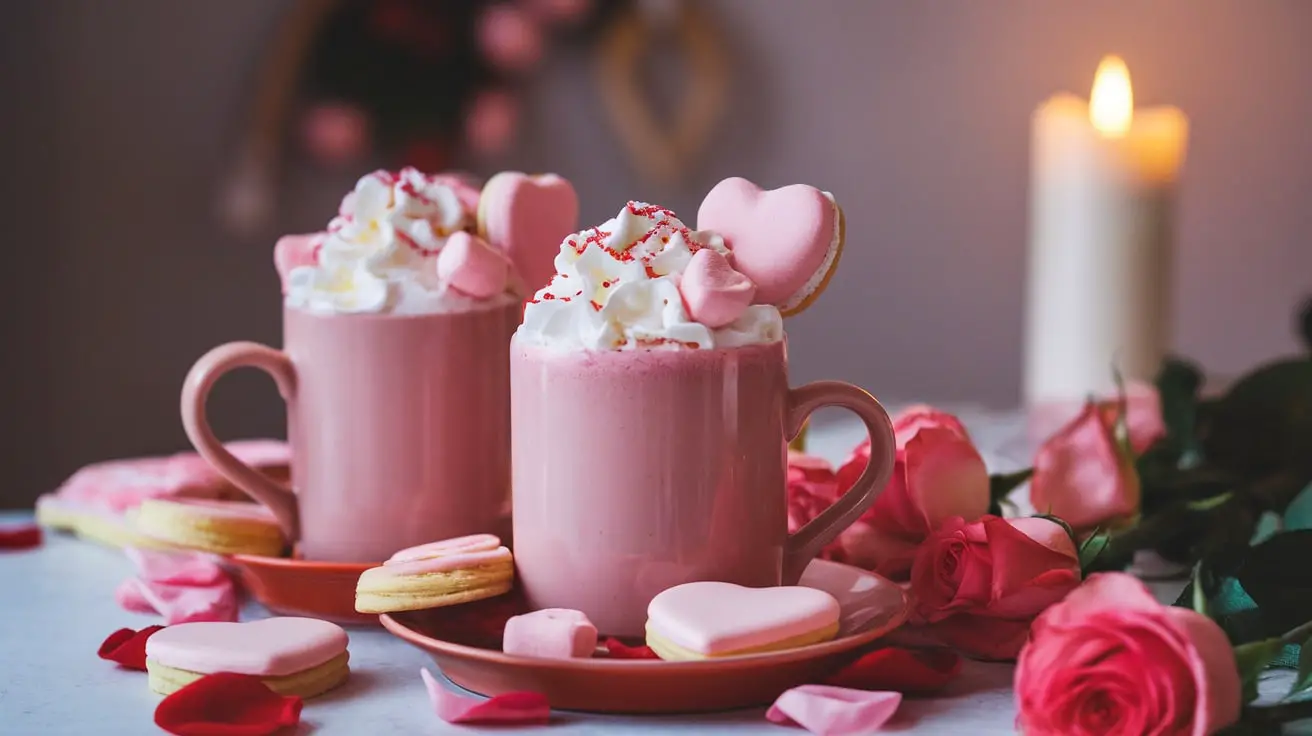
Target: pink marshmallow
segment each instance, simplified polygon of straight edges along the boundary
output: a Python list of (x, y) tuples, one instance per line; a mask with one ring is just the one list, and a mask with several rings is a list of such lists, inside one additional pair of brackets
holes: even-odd
[(274, 255), (275, 266), (282, 284), (283, 293), (286, 293), (288, 275), (295, 268), (302, 266), (312, 266), (318, 263), (318, 249), (322, 242), (323, 233), (304, 235), (290, 235), (284, 236), (278, 240), (275, 246)]
[(742, 315), (755, 296), (756, 288), (750, 279), (732, 268), (726, 257), (709, 248), (703, 248), (693, 255), (684, 271), (680, 285), (680, 291), (690, 318), (713, 330), (732, 323)]
[(510, 618), (505, 625), (503, 636), (503, 651), (508, 654), (552, 658), (586, 658), (591, 656), (597, 645), (597, 630), (583, 612), (570, 609), (544, 609)]
[(510, 264), (507, 258), (478, 237), (462, 231), (449, 237), (439, 253), (436, 264), (438, 276), (456, 290), (476, 299), (486, 299), (503, 292), (508, 285)]

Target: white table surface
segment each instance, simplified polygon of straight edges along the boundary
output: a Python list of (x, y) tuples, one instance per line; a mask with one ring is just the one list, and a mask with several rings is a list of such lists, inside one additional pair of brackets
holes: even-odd
[[(147, 690), (145, 673), (123, 671), (97, 658), (96, 650), (106, 635), (121, 627), (139, 628), (159, 622), (158, 617), (127, 612), (116, 605), (112, 593), (119, 582), (133, 573), (128, 560), (118, 551), (48, 533), (45, 545), (33, 551), (0, 553), (0, 734), (42, 735), (137, 734), (161, 733), (153, 724), (153, 710), (161, 698)], [(426, 655), (379, 629), (351, 628), (351, 678), (345, 686), (305, 704), (299, 734), (333, 735), (469, 733), (477, 729), (443, 723), (432, 711), (419, 675), (420, 667), (436, 668)], [(938, 698), (905, 700), (889, 730), (905, 734), (969, 733), (973, 736), (1015, 733), (1010, 665), (966, 662), (961, 676)], [(556, 712), (549, 727), (497, 729), (517, 733), (748, 733), (803, 733), (799, 729), (775, 726), (764, 719), (762, 708), (698, 716), (622, 717)], [(981, 448), (1023, 447), (1013, 442), (1021, 425), (1015, 415), (960, 411)], [(841, 420), (822, 424), (811, 432), (809, 450), (832, 460), (841, 458), (861, 437), (857, 425)], [(991, 469), (1010, 470), (1022, 464), (1018, 458), (985, 451)], [(242, 610), (243, 621), (270, 615), (253, 602)], [(1175, 595), (1180, 586), (1168, 584), (1158, 592), (1164, 599)], [(1280, 674), (1263, 688), (1274, 692), (1288, 677)], [(0, 521), (22, 521), (24, 514), (0, 514)]]

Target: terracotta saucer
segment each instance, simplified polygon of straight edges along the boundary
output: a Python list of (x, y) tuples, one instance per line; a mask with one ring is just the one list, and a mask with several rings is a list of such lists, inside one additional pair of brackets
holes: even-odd
[[(792, 686), (818, 682), (866, 652), (876, 640), (899, 626), (907, 616), (907, 603), (898, 585), (874, 574), (838, 563), (815, 561), (801, 583), (833, 593), (843, 606), (843, 629), (834, 641), (778, 652), (691, 662), (602, 658), (562, 660), (508, 655), (499, 650), (499, 632), (490, 638), (486, 627), (469, 627), (470, 610), (463, 606), (380, 616), (381, 624), (391, 633), (429, 653), (448, 678), (465, 689), (488, 696), (517, 691), (542, 692), (556, 709), (609, 713), (650, 714), (718, 711), (768, 704)], [(489, 610), (489, 617), (503, 613)]]
[(361, 573), (378, 563), (349, 563), (312, 561), (295, 558), (281, 558), (236, 554), (228, 556), (244, 585), (261, 604), (277, 614), (313, 617), (345, 624), (378, 625), (377, 615), (356, 613), (354, 606), (356, 584)]

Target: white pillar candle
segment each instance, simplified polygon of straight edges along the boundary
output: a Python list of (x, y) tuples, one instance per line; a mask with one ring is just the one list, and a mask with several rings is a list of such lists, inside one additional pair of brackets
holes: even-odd
[(1070, 405), (1091, 394), (1108, 395), (1114, 391), (1113, 365), (1128, 378), (1152, 380), (1169, 345), (1174, 188), (1185, 151), (1188, 123), (1180, 109), (1166, 107), (1135, 110), (1128, 71), (1121, 60), (1110, 56), (1099, 66), (1090, 103), (1067, 93), (1048, 99), (1035, 113), (1032, 130), (1031, 216), (1025, 361), (1024, 397), (1028, 406)]

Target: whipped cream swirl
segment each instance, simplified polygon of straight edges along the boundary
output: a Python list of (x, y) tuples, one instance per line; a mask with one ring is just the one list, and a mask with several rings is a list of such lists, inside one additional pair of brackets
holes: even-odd
[(511, 303), (517, 299), (512, 288), (490, 299), (476, 299), (449, 288), (438, 276), (435, 260), (451, 234), (474, 229), (474, 218), (460, 200), (455, 189), (440, 177), (428, 176), (411, 167), (396, 173), (381, 170), (362, 177), (342, 201), (338, 213), (316, 243), (315, 263), (292, 268), (287, 278), (286, 305), (315, 313), (374, 313), (417, 314), (466, 311)]
[(708, 231), (691, 231), (668, 208), (630, 201), (615, 218), (566, 238), (555, 260), (556, 276), (527, 303), (518, 336), (531, 344), (566, 350), (707, 349), (776, 342), (784, 337), (779, 309), (770, 305), (751, 305), (733, 322), (715, 330), (690, 318), (679, 290), (681, 276), (696, 252), (707, 247), (727, 256), (731, 253), (720, 236)]

